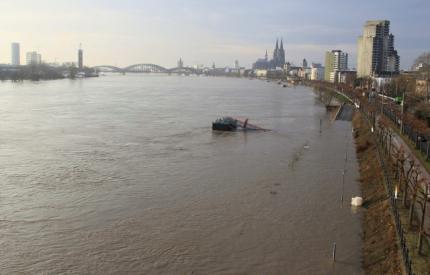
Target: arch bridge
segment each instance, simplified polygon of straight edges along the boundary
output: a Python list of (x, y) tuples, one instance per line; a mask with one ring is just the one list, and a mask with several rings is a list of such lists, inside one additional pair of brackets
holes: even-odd
[(105, 72), (126, 73), (156, 73), (179, 74), (200, 74), (202, 71), (189, 67), (177, 67), (169, 69), (163, 67), (159, 65), (147, 63), (143, 63), (139, 64), (136, 64), (128, 66), (124, 68), (120, 68), (115, 66), (107, 65), (102, 65), (91, 67), (99, 72)]
[(99, 72), (123, 72), (123, 69), (120, 68), (115, 66), (107, 65), (98, 65), (100, 66), (95, 66), (91, 68)]
[(123, 70), (124, 72), (135, 73), (167, 73), (168, 71), (169, 70), (161, 66), (153, 64), (136, 64), (124, 68)]

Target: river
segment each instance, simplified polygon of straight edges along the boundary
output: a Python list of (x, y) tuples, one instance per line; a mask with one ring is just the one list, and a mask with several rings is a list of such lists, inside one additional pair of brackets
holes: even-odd
[[(0, 274), (361, 274), (361, 214), (349, 206), (351, 196), (359, 195), (358, 170), (350, 123), (339, 121), (333, 122), (316, 96), (309, 88), (300, 86), (284, 88), (274, 82), (247, 79), (153, 75), (113, 75), (90, 79), (14, 83), (0, 82)], [(211, 132), (211, 122), (222, 115), (248, 117), (252, 123), (272, 130), (268, 132)], [(337, 246), (336, 263), (332, 263), (332, 246), (335, 241)], [(344, 199), (342, 204), (342, 172), (345, 167)]]

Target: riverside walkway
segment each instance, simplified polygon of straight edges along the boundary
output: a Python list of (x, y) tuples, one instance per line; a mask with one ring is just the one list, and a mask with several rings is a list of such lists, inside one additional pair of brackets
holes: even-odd
[[(419, 180), (425, 189), (425, 184), (430, 185), (430, 174), (421, 163), (421, 161), (416, 157), (414, 152), (410, 148), (408, 144), (396, 133), (393, 133), (392, 138), (392, 145), (396, 147), (399, 151), (401, 149), (404, 153), (404, 157), (411, 159), (416, 163), (415, 168), (418, 171), (419, 175), (418, 181)], [(424, 232), (430, 232), (430, 211), (426, 211), (426, 217), (424, 220)], [(421, 208), (417, 206), (415, 209), (421, 217), (422, 215)], [(426, 235), (428, 243), (430, 243), (430, 236)], [(404, 166), (410, 166), (406, 161)], [(408, 168), (410, 167), (405, 167)]]
[[(427, 184), (430, 191), (430, 174), (428, 170), (424, 167), (420, 159), (416, 156), (414, 151), (410, 147), (395, 131), (392, 131), (392, 145), (398, 150), (403, 150), (405, 159), (413, 160), (415, 164), (415, 168), (419, 174), (418, 181), (420, 182), (422, 190), (426, 190), (426, 186)], [(424, 222), (424, 232), (428, 232), (425, 236), (429, 245), (430, 243), (430, 211), (426, 211)], [(348, 95), (342, 92), (336, 90), (332, 90), (341, 96), (345, 97), (350, 102), (355, 104), (353, 99)], [(414, 208), (417, 215), (418, 213), (420, 220), (422, 216), (422, 211), (417, 202)], [(375, 116), (379, 122), (380, 117), (386, 115), (382, 113)], [(405, 161), (405, 168), (408, 169), (409, 167), (409, 163)]]

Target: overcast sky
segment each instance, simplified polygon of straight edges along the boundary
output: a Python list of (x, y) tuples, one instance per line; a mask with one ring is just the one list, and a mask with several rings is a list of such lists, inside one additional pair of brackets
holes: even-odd
[(153, 63), (168, 67), (174, 67), (181, 56), (186, 65), (200, 64), (209, 65), (215, 62), (217, 66), (233, 66), (235, 60), (248, 67), (267, 50), (271, 55), (276, 37), (283, 37), (286, 50), (286, 60), (299, 65), (304, 57), (310, 62), (323, 62), (325, 50), (340, 49), (350, 53), (350, 67), (356, 67), (357, 39), (366, 20), (375, 19), (386, 19), (391, 21), (391, 31), (395, 36), (395, 45), (400, 55), (402, 68), (409, 68), (417, 55), (430, 49), (430, 0), (362, 0), (358, 1), (336, 0), (262, 0), (131, 0), (0, 0), (0, 63), (10, 63), (10, 42), (21, 42), (21, 58), (23, 63), (27, 51), (36, 50), (41, 53), (44, 61), (54, 62), (76, 61), (79, 43), (83, 44), (86, 65), (98, 65), (105, 64), (123, 66), (139, 63)]

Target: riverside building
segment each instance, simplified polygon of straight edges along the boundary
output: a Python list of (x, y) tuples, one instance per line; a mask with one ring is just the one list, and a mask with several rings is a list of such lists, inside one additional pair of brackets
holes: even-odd
[(348, 66), (348, 54), (339, 50), (333, 50), (329, 52), (326, 52), (325, 61), (325, 71), (324, 80), (332, 83), (337, 82), (337, 72), (340, 71), (347, 70)]
[(320, 81), (324, 79), (324, 74), (325, 68), (320, 65), (322, 64), (312, 63), (311, 70), (311, 75), (310, 79), (314, 81)]
[(372, 20), (366, 22), (363, 31), (363, 35), (359, 37), (358, 42), (357, 71), (357, 77), (364, 77), (384, 75), (390, 75), (399, 73), (399, 65), (400, 59), (394, 47), (394, 36), (390, 32), (390, 21), (386, 20)]

